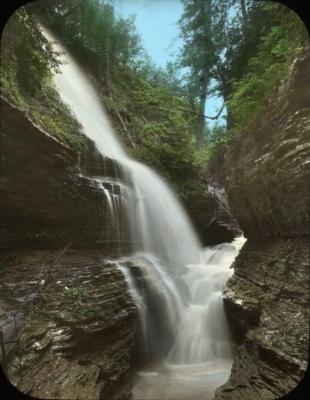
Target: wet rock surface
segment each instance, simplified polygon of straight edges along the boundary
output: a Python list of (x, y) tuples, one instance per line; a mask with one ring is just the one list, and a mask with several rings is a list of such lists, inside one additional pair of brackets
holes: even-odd
[[(106, 195), (102, 187), (101, 183), (91, 177), (82, 176), (80, 166), (80, 155), (41, 130), (30, 121), (23, 111), (13, 106), (1, 97), (1, 179), (0, 183), (1, 203), (1, 210), (0, 227), (1, 235), (0, 248), (30, 248), (34, 249), (66, 246), (70, 240), (73, 247), (101, 248), (111, 254), (115, 249), (118, 254), (128, 251), (131, 246), (128, 237), (128, 224), (122, 209), (118, 209), (121, 223), (117, 230), (113, 224)], [(111, 160), (105, 160), (106, 176), (110, 176), (118, 170)], [(117, 196), (117, 190), (109, 184), (105, 189)]]
[[(140, 324), (137, 337), (137, 358), (141, 366), (154, 363), (159, 362), (166, 356), (172, 347), (176, 335), (177, 323), (172, 324), (169, 315), (169, 297), (167, 297), (167, 287), (163, 285), (159, 277), (151, 273), (154, 267), (147, 258), (135, 256), (131, 261), (125, 262), (126, 268), (134, 283), (136, 294), (143, 309), (139, 312), (145, 316), (140, 316)], [(182, 270), (184, 274), (185, 267), (176, 269), (173, 274), (171, 270), (175, 269), (171, 266), (163, 266), (163, 269), (167, 268), (167, 274), (170, 267), (170, 274), (174, 284), (180, 292), (182, 301), (186, 304), (189, 300), (190, 296), (189, 288), (182, 277)], [(175, 308), (176, 318), (178, 322), (177, 308)], [(144, 329), (141, 327), (143, 323)]]
[(224, 294), (225, 309), (233, 331), (240, 344), (233, 366), (230, 378), (226, 384), (217, 390), (215, 400), (273, 400), (291, 392), (303, 378), (308, 364), (309, 340), (309, 308), (310, 300), (309, 289), (309, 212), (308, 193), (310, 157), (309, 139), (310, 127), (310, 83), (309, 79), (310, 53), (309, 47), (296, 62), (286, 83), (281, 89), (269, 112), (257, 122), (256, 128), (237, 137), (226, 153), (219, 179), (226, 189), (231, 208), (248, 240), (234, 263), (235, 273), (228, 283), (228, 288)]
[[(136, 308), (129, 295), (122, 275), (115, 265), (104, 262), (101, 251), (94, 251), (65, 249), (65, 252), (53, 251), (39, 251), (15, 252), (14, 259), (9, 266), (1, 271), (0, 324), (4, 332), (4, 340), (15, 339), (18, 332), (18, 345), (6, 347), (7, 359), (7, 374), (10, 380), (20, 391), (39, 398), (74, 399), (128, 399), (130, 395), (135, 358)], [(19, 325), (17, 330), (10, 328), (10, 321), (15, 313), (19, 316)], [(1, 252), (1, 258), (7, 256), (7, 252)]]
[(226, 192), (224, 188), (219, 185), (219, 184), (207, 170), (205, 173), (205, 179), (208, 183), (208, 191), (212, 196), (214, 200), (216, 205), (213, 210), (213, 216), (211, 220), (205, 227), (204, 231), (206, 236), (209, 238), (207, 242), (208, 245), (215, 245), (221, 243), (228, 243), (232, 241), (236, 236), (240, 236), (242, 232), (237, 221), (230, 208), (228, 201)]
[(186, 198), (184, 201), (184, 205), (199, 236), (204, 246), (210, 246), (218, 244), (231, 242), (235, 237), (240, 235), (241, 231), (237, 222), (231, 211), (226, 198), (226, 194), (224, 188), (217, 183), (212, 175), (208, 171), (204, 171), (201, 175), (201, 179), (205, 188), (203, 193), (197, 192), (188, 193)]
[(309, 251), (307, 247), (307, 240), (300, 239), (296, 240), (288, 239), (262, 243), (246, 242), (235, 263), (235, 272), (228, 284), (228, 289), (224, 295), (224, 302), (227, 316), (236, 335), (242, 342), (235, 360), (229, 382), (218, 390), (215, 399), (275, 399), (290, 392), (298, 384), (305, 374), (308, 362), (309, 334), (309, 303), (310, 299), (309, 286)]

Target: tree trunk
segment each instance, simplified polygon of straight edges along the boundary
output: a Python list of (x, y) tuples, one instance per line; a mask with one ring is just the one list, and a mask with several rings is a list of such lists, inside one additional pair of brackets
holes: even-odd
[(202, 92), (200, 98), (200, 109), (197, 123), (196, 142), (196, 149), (198, 150), (203, 148), (205, 144), (204, 132), (205, 122), (205, 111), (206, 95), (207, 85), (205, 82), (203, 85)]
[(241, 9), (244, 22), (244, 24), (246, 24), (248, 19), (247, 11), (246, 7), (245, 0), (240, 0)]
[(246, 37), (247, 31), (248, 20), (248, 16), (246, 7), (245, 0), (240, 0), (241, 9), (242, 13), (243, 21), (242, 26), (244, 37)]

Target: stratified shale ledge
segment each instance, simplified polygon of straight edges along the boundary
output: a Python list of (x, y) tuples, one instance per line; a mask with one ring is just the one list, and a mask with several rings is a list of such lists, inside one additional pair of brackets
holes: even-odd
[(228, 289), (224, 295), (225, 309), (233, 331), (240, 344), (229, 381), (216, 391), (215, 400), (274, 400), (292, 391), (304, 376), (308, 362), (309, 340), (309, 221), (310, 143), (310, 51), (308, 47), (292, 67), (289, 79), (282, 87), (268, 114), (263, 116), (251, 132), (245, 132), (235, 139), (225, 156), (219, 179), (226, 190), (231, 208), (248, 240), (234, 263), (235, 273), (228, 283)]

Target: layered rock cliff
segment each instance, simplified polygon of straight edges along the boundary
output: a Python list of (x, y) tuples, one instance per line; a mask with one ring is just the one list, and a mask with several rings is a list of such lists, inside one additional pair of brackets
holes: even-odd
[(102, 252), (97, 250), (78, 250), (66, 249), (62, 252), (53, 250), (37, 251), (20, 251), (15, 253), (15, 258), (8, 269), (1, 272), (1, 320), (6, 340), (15, 339), (14, 316), (20, 330), (18, 345), (11, 349), (7, 348), (6, 371), (10, 381), (22, 392), (40, 398), (74, 399), (81, 398), (127, 399), (130, 395), (135, 351), (136, 319), (136, 309), (129, 294), (121, 272), (114, 265), (103, 261)]
[[(73, 247), (79, 247), (100, 248), (110, 254), (114, 251), (127, 252), (130, 247), (125, 211), (119, 210), (121, 223), (118, 233), (113, 229), (107, 196), (103, 189), (103, 183), (92, 178), (91, 165), (84, 160), (80, 162), (80, 155), (37, 127), (27, 117), (23, 111), (8, 103), (5, 99), (1, 98), (1, 179), (0, 183), (1, 197), (1, 220), (0, 224), (1, 234), (0, 246), (4, 249), (11, 248), (55, 248), (64, 246), (71, 242)], [(107, 183), (105, 189), (115, 196), (119, 190), (114, 180), (118, 167), (114, 161), (105, 158), (104, 163), (104, 177), (113, 181), (114, 185)], [(92, 145), (85, 136), (84, 154), (87, 155)]]
[(23, 112), (1, 98), (1, 184), (0, 321), (4, 342), (5, 357), (1, 354), (1, 364), (12, 383), (21, 391), (42, 398), (105, 398), (126, 399), (130, 396), (136, 341), (136, 309), (129, 294), (122, 274), (115, 266), (104, 261), (105, 257), (128, 253), (131, 247), (126, 216), (118, 202), (119, 224), (112, 221), (109, 198), (119, 196), (119, 167), (112, 160), (95, 157), (93, 145), (86, 138), (82, 157), (34, 125)]
[(229, 381), (216, 392), (215, 400), (267, 400), (276, 399), (292, 391), (304, 376), (307, 367), (309, 346), (309, 205), (308, 201), (310, 176), (310, 49), (307, 48), (292, 67), (290, 75), (275, 98), (270, 103), (270, 107), (250, 132), (243, 132), (232, 143), (226, 154), (218, 176), (227, 192), (231, 208), (248, 240), (234, 264), (235, 272), (228, 285), (224, 300), (226, 312), (236, 337), (241, 339)]

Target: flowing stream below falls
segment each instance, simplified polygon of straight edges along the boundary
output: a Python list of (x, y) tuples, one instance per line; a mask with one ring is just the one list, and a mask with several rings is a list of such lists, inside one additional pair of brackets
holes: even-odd
[[(147, 366), (137, 374), (133, 390), (133, 400), (150, 400), (154, 399), (163, 400), (211, 400), (216, 389), (227, 381), (229, 377), (235, 349), (231, 339), (223, 308), (222, 291), (228, 279), (233, 273), (231, 266), (246, 239), (240, 236), (231, 243), (225, 243), (204, 249), (201, 254), (201, 263), (189, 265), (184, 275), (184, 279), (190, 291), (190, 298), (188, 303), (182, 310), (173, 346), (164, 361)], [(132, 281), (127, 277), (128, 285), (135, 299), (136, 293), (136, 288), (132, 286)]]
[[(93, 141), (98, 152), (104, 157), (118, 165), (119, 174), (115, 177), (96, 176), (94, 180), (105, 197), (111, 230), (117, 230), (116, 242), (120, 242), (122, 237), (120, 217), (125, 211), (129, 226), (129, 233), (133, 244), (132, 255), (111, 260), (122, 273), (137, 309), (139, 326), (141, 353), (151, 364), (138, 373), (133, 391), (134, 399), (211, 399), (215, 389), (226, 381), (229, 375), (234, 351), (223, 309), (222, 290), (232, 273), (231, 264), (245, 241), (242, 236), (230, 244), (223, 244), (203, 249), (186, 213), (176, 195), (166, 182), (153, 170), (129, 157), (119, 142), (104, 110), (99, 97), (90, 79), (70, 54), (47, 29), (41, 29), (56, 51), (61, 52), (64, 63), (60, 66), (60, 72), (54, 75), (54, 82), (60, 96), (69, 107), (81, 125), (85, 135)], [(153, 355), (162, 354), (160, 361)]]

